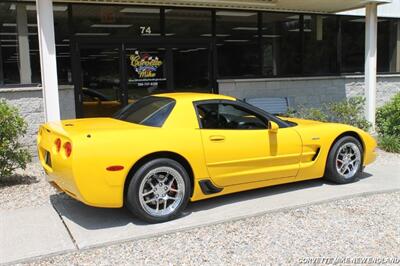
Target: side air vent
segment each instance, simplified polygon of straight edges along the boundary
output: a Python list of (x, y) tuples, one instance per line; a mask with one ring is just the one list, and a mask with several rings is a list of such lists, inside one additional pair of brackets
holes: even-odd
[(316, 157), (317, 158), (320, 151), (320, 148), (318, 148), (315, 153), (315, 154), (312, 159), (312, 161), (315, 161)]

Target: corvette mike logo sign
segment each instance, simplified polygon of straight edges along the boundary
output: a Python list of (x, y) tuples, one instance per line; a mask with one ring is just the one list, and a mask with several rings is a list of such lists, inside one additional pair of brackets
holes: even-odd
[(156, 78), (157, 76), (157, 72), (158, 68), (164, 63), (156, 56), (154, 57), (146, 53), (139, 53), (139, 51), (135, 51), (134, 55), (130, 55), (131, 66), (133, 67), (135, 71), (138, 75), (138, 78)]

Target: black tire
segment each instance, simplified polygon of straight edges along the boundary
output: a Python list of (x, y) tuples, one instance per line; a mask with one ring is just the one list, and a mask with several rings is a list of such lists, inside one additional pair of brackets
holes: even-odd
[[(190, 179), (184, 167), (180, 164), (174, 160), (164, 158), (155, 159), (146, 163), (137, 170), (133, 175), (128, 186), (127, 192), (125, 198), (125, 205), (136, 217), (149, 223), (159, 223), (168, 221), (174, 219), (181, 214), (182, 210), (184, 210), (189, 200), (191, 192), (191, 186)], [(183, 195), (180, 202), (172, 212), (166, 215), (159, 216), (150, 214), (141, 204), (140, 197), (140, 187), (145, 177), (153, 170), (160, 169), (160, 167), (165, 167), (173, 169), (179, 173), (183, 180), (183, 184), (184, 190)]]
[[(330, 151), (327, 159), (325, 173), (324, 178), (333, 182), (340, 184), (344, 184), (353, 182), (360, 176), (362, 172), (363, 158), (363, 148), (360, 142), (355, 138), (351, 136), (344, 136), (335, 142)], [(346, 177), (339, 172), (337, 168), (337, 163), (336, 159), (341, 148), (347, 144), (355, 144), (358, 149), (360, 153), (360, 162), (356, 168), (357, 168), (352, 176)]]

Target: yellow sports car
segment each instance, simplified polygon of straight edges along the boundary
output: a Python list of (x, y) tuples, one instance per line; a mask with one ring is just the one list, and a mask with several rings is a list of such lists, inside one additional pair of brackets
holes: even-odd
[(338, 183), (353, 182), (362, 171), (364, 166), (374, 161), (376, 142), (368, 133), (352, 126), (289, 118), (279, 118), (234, 98), (221, 95), (189, 93), (171, 93), (146, 97), (119, 110), (113, 118), (96, 118), (69, 120), (44, 124), (40, 127), (37, 140), (40, 161), (51, 183), (72, 197), (90, 206), (117, 208), (125, 205), (138, 217), (149, 222), (163, 222), (177, 217), (190, 201), (195, 201), (231, 193), (280, 184), (323, 177)]

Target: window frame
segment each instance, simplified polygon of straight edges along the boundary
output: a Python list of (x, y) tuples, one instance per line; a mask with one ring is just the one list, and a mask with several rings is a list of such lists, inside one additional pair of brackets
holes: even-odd
[[(233, 130), (237, 131), (254, 130), (269, 130), (268, 125), (268, 121), (272, 121), (278, 124), (279, 128), (286, 128), (291, 126), (291, 125), (267, 112), (249, 104), (238, 100), (214, 99), (210, 100), (204, 100), (194, 101), (193, 104), (195, 110), (196, 118), (198, 123), (199, 129), (206, 130)], [(264, 129), (231, 129), (227, 128), (213, 129), (203, 128), (199, 115), (198, 109), (198, 105), (202, 105), (203, 104), (227, 104), (239, 107), (239, 108), (250, 113), (254, 113), (257, 117), (261, 119), (265, 122), (267, 127)]]

